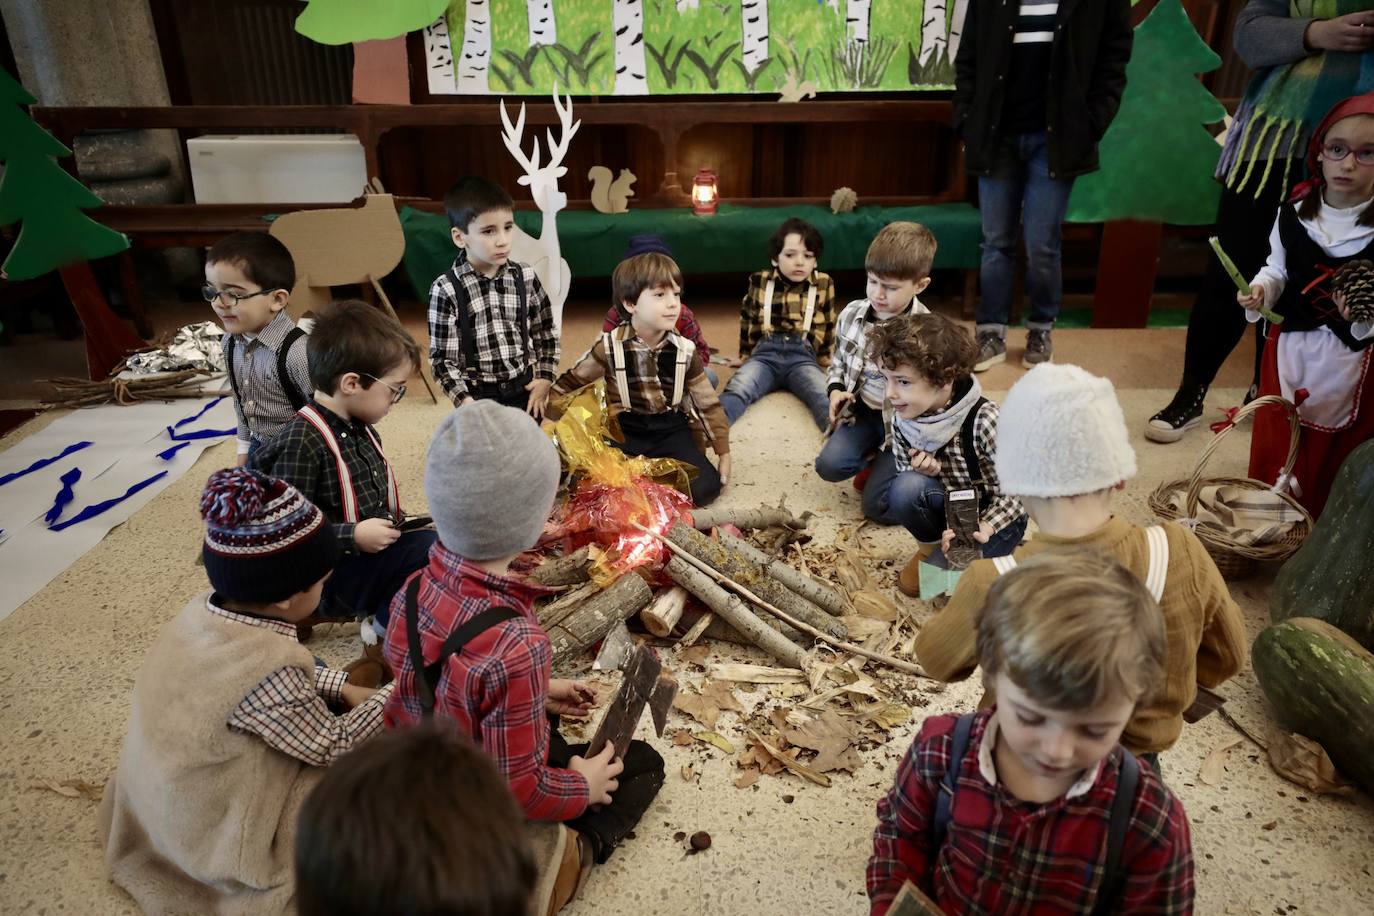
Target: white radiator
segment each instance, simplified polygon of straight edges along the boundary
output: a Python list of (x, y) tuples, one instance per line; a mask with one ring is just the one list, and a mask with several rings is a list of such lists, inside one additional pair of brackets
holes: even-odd
[(364, 152), (358, 138), (350, 134), (309, 134), (301, 135), (256, 135), (204, 136), (188, 140), (187, 145), (195, 200), (199, 203), (334, 203), (349, 201), (363, 194), (367, 179)]

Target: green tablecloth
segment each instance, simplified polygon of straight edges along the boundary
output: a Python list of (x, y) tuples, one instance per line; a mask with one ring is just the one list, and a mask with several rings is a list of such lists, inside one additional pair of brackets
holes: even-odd
[[(767, 266), (767, 238), (787, 216), (799, 216), (815, 225), (826, 241), (820, 268), (831, 271), (862, 268), (867, 248), (875, 234), (890, 221), (909, 220), (926, 224), (938, 238), (935, 268), (969, 268), (978, 266), (981, 229), (979, 212), (967, 202), (913, 207), (861, 207), (850, 213), (834, 214), (826, 207), (807, 205), (772, 208), (755, 208), (723, 204), (715, 216), (696, 216), (688, 209), (632, 209), (617, 216), (582, 210), (564, 210), (557, 215), (561, 249), (574, 277), (609, 276), (633, 235), (658, 234), (667, 242), (684, 274), (727, 272), (747, 273)], [(419, 298), (424, 301), (433, 280), (450, 266), (454, 253), (447, 217), (406, 207), (399, 213), (406, 239), (405, 269)], [(516, 210), (516, 222), (524, 232), (537, 236), (542, 228), (542, 213)]]

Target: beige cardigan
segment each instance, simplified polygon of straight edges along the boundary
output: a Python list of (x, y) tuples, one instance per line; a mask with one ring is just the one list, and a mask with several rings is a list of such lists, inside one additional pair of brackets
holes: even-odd
[(306, 648), (274, 631), (244, 625), (211, 614), (206, 607), (208, 592), (194, 599), (165, 626), (148, 653), (135, 685), (128, 731), (117, 773), (107, 784), (100, 810), (100, 829), (112, 878), (148, 913), (276, 914), (292, 911), (295, 819), (304, 797), (324, 773), (271, 748), (260, 739), (227, 727), (231, 712), (264, 677), (292, 664), (314, 674), (314, 658)]

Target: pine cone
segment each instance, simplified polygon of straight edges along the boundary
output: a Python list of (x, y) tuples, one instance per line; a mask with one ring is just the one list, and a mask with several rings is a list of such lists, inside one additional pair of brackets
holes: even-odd
[(1374, 322), (1374, 262), (1367, 260), (1355, 260), (1346, 263), (1337, 271), (1332, 280), (1332, 289), (1344, 294), (1347, 307), (1354, 321)]

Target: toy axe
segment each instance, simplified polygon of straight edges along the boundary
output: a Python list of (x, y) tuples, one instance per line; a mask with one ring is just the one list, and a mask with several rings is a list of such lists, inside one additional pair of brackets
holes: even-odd
[(614, 744), (616, 757), (624, 755), (647, 704), (658, 736), (663, 734), (668, 714), (677, 691), (677, 684), (671, 674), (664, 673), (660, 662), (651, 650), (643, 646), (636, 647), (622, 623), (606, 639), (596, 661), (597, 668), (621, 668), (624, 678), (618, 691), (589, 744), (586, 756), (591, 757), (601, 752), (607, 743)]

